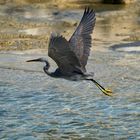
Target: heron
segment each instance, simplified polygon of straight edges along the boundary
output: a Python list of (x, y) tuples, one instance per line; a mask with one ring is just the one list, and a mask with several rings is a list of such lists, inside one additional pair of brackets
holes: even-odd
[(110, 96), (112, 95), (112, 91), (110, 89), (106, 89), (102, 86), (95, 80), (93, 79), (94, 75), (94, 73), (87, 73), (86, 68), (86, 66), (90, 52), (90, 49), (92, 45), (92, 39), (91, 35), (95, 26), (96, 16), (95, 17), (95, 12), (93, 9), (89, 8), (85, 8), (83, 15), (80, 22), (72, 36), (71, 36), (69, 40), (67, 40), (61, 35), (52, 33), (50, 37), (48, 49), (48, 56), (52, 58), (56, 63), (58, 67), (54, 72), (49, 72), (50, 64), (46, 58), (41, 58), (29, 60), (25, 61), (28, 62), (43, 62), (46, 64), (43, 68), (44, 72), (48, 75), (54, 78), (63, 78), (69, 80), (77, 81), (82, 80), (92, 81), (104, 94)]

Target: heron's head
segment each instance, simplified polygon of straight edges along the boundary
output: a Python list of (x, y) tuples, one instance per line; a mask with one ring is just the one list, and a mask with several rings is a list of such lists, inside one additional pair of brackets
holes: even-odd
[(46, 58), (40, 58), (36, 59), (28, 60), (25, 62), (45, 62), (46, 63), (46, 67), (49, 68), (50, 66), (50, 65)]

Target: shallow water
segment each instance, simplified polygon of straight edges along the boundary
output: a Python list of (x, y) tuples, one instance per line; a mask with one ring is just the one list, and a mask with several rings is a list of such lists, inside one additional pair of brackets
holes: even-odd
[[(42, 36), (46, 36), (50, 33), (45, 33), (46, 28), (43, 22), (48, 18), (50, 25), (50, 31), (54, 26), (58, 30), (55, 22), (61, 20), (59, 26), (61, 31), (65, 20), (65, 30), (63, 27), (62, 33), (68, 36), (73, 32), (74, 24), (78, 22), (82, 14), (81, 9), (77, 10), (72, 10), (60, 11), (60, 13), (55, 15), (61, 17), (52, 19), (52, 12), (49, 13), (51, 14), (33, 17), (32, 13), (34, 13), (32, 7), (24, 7), (25, 9), (13, 13), (12, 17), (18, 23), (26, 22), (27, 24), (24, 30), (25, 35), (33, 33), (37, 39), (28, 36), (23, 44), (29, 41), (35, 41), (35, 45), (31, 44), (33, 50), (19, 51), (19, 48), (14, 49), (11, 47), (10, 51), (6, 51), (2, 50), (0, 54), (0, 138), (5, 140), (9, 139), (30, 140), (35, 139), (39, 140), (48, 139), (70, 139), (74, 140), (81, 139), (85, 140), (100, 139), (140, 139), (140, 88), (140, 76), (139, 71), (140, 67), (139, 46), (139, 17), (138, 13), (139, 7), (135, 8), (135, 11), (131, 11), (131, 6), (121, 7), (123, 6), (117, 6), (113, 10), (110, 5), (106, 5), (109, 11), (103, 10), (104, 12), (97, 8), (97, 22), (94, 34), (94, 43), (88, 63), (87, 68), (90, 72), (94, 71), (96, 80), (104, 86), (112, 89), (114, 96), (110, 97), (103, 95), (92, 83), (85, 81), (75, 82), (62, 79), (54, 79), (48, 76), (43, 72), (42, 67), (45, 65), (38, 63), (26, 63), (25, 61), (32, 58), (45, 57), (47, 56), (45, 37), (39, 43), (45, 45), (40, 49), (36, 49), (39, 40)], [(9, 31), (12, 36), (10, 39), (16, 41), (19, 36), (12, 38), (17, 29), (21, 33), (23, 29), (19, 26), (20, 29), (11, 27), (11, 30), (1, 30), (1, 32), (6, 33)], [(28, 23), (23, 17), (23, 10), (28, 11)], [(29, 22), (38, 23), (39, 27), (29, 28)], [(57, 67), (52, 60), (48, 58), (52, 65), (51, 71)], [(0, 7), (6, 16), (5, 7)], [(128, 11), (134, 16), (127, 16)], [(75, 17), (72, 21), (68, 15)], [(1, 37), (1, 42), (5, 39)], [(114, 20), (118, 22), (116, 25)], [(120, 27), (117, 27), (119, 22)], [(136, 39), (132, 40), (134, 36)]]

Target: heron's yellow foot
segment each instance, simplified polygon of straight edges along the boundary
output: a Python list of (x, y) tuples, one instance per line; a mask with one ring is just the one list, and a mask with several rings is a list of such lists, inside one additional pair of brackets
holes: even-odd
[(105, 95), (112, 96), (113, 95), (112, 92), (113, 94), (112, 90), (108, 89), (104, 89), (106, 90), (103, 90), (103, 92)]

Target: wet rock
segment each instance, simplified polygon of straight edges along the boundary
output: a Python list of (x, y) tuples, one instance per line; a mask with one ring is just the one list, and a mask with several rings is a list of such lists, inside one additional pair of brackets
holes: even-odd
[(59, 11), (55, 11), (54, 13), (53, 11), (53, 15), (55, 15), (55, 16), (60, 14), (60, 12)]
[(136, 42), (126, 43), (116, 44), (111, 46), (110, 49), (116, 51), (123, 52), (136, 53), (140, 53), (140, 41), (134, 41)]
[(63, 3), (81, 3), (81, 4), (85, 2), (88, 3), (105, 3), (118, 4), (123, 4), (132, 3), (136, 1), (137, 0), (93, 0), (95, 1), (91, 0), (56, 0), (56, 2)]
[(135, 2), (137, 0), (103, 0), (103, 3), (107, 3), (116, 4), (126, 4)]

